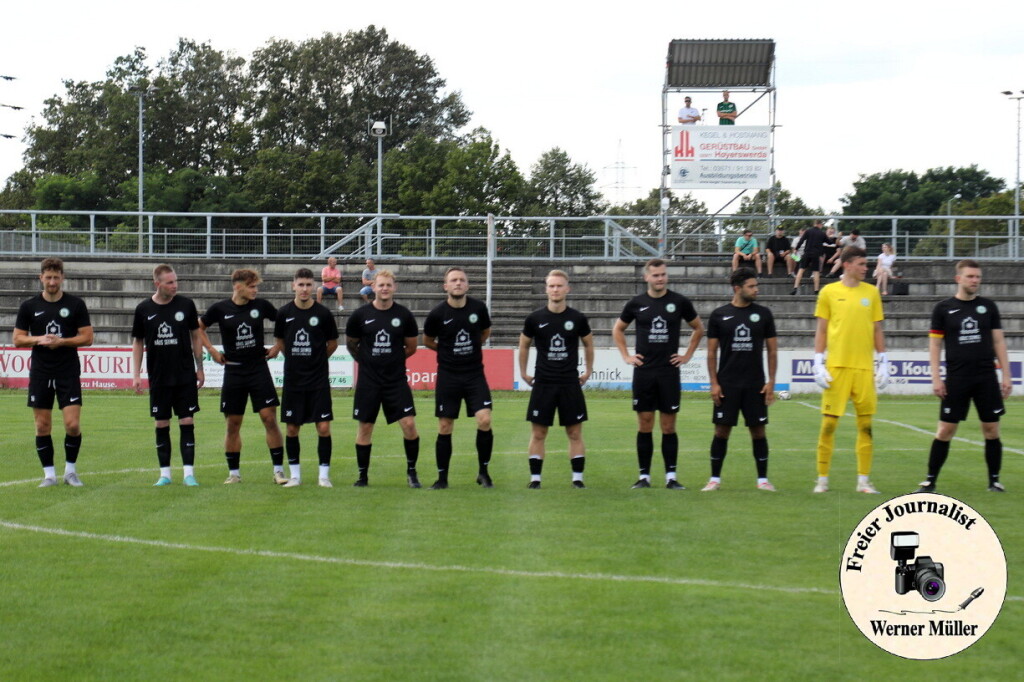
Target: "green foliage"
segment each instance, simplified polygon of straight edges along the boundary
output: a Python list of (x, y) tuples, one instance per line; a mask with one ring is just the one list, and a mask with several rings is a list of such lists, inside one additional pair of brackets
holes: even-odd
[[(774, 206), (773, 215), (782, 216), (812, 216), (824, 214), (822, 207), (810, 207), (801, 199), (782, 187), (781, 183), (777, 182), (772, 190), (759, 190), (751, 197), (743, 196), (737, 214), (767, 216), (771, 195), (774, 194)], [(800, 227), (808, 225), (808, 221), (790, 220), (777, 221), (774, 225), (767, 219), (761, 220), (734, 220), (726, 222), (727, 230), (738, 233), (750, 228), (757, 234), (769, 234), (775, 226), (781, 226), (789, 233), (794, 234)]]
[(597, 179), (595, 173), (583, 165), (572, 163), (568, 153), (559, 148), (554, 148), (542, 154), (532, 168), (530, 178), (525, 189), (525, 215), (550, 216), (587, 216), (601, 213), (605, 207), (600, 193), (595, 187)]
[[(956, 257), (984, 257), (987, 249), (992, 256), (1007, 256), (1008, 219), (989, 220), (961, 219), (953, 221), (952, 255)], [(1014, 211), (1013, 192), (1007, 191), (967, 201), (958, 201), (955, 207), (955, 213), (959, 216), (1012, 216)], [(946, 239), (920, 239), (914, 248), (914, 255), (929, 256), (946, 256), (950, 250), (950, 223), (948, 219), (936, 219), (929, 222), (929, 235), (946, 236)]]

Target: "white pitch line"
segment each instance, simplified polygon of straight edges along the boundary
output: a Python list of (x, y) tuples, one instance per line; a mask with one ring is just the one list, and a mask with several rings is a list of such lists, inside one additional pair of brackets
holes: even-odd
[(804, 594), (837, 595), (838, 591), (812, 587), (789, 587), (658, 576), (605, 574), (599, 573), (573, 573), (557, 571), (533, 571), (488, 567), (478, 567), (455, 565), (438, 565), (421, 563), (367, 560), (266, 550), (246, 549), (185, 544), (115, 535), (110, 535), (28, 525), (0, 520), (0, 527), (14, 530), (122, 544), (138, 545), (163, 549), (219, 553), (245, 557), (256, 557), (374, 568), (399, 569), (440, 572), (474, 573), (525, 578), (542, 578), (618, 582), (629, 582), (755, 590), (759, 592), (769, 591), (791, 594)]
[[(875, 416), (873, 421), (880, 422), (908, 429), (929, 436), (934, 436), (934, 431), (924, 429), (911, 425), (882, 418)], [(953, 440), (980, 447), (984, 447), (984, 443), (972, 440), (959, 436), (954, 436)], [(1012, 448), (1004, 445), (1002, 451), (1017, 454), (1024, 455), (1024, 450)], [(798, 402), (798, 404), (820, 411), (820, 405), (815, 405), (804, 402)], [(855, 416), (848, 412), (843, 416)]]

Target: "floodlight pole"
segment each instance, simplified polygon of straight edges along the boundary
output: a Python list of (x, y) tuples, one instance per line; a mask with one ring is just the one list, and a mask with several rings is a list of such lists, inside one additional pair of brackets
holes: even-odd
[(144, 200), (144, 100), (147, 95), (153, 94), (157, 89), (153, 86), (144, 88), (140, 85), (128, 90), (138, 98), (138, 216), (138, 249), (141, 254), (143, 250), (143, 222)]
[(1016, 100), (1017, 110), (1016, 141), (1016, 178), (1014, 190), (1014, 217), (1011, 235), (1011, 246), (1009, 250), (1009, 255), (1016, 258), (1019, 254), (1020, 216), (1021, 158), (1021, 101), (1024, 97), (1024, 89), (1015, 96), (1012, 91), (1003, 91), (1002, 93), (1012, 100)]

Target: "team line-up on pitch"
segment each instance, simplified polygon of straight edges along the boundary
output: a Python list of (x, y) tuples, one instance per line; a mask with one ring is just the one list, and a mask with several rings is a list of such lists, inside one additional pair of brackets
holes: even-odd
[[(333, 409), (327, 362), (342, 338), (334, 313), (318, 301), (313, 271), (300, 267), (290, 283), (295, 298), (279, 308), (258, 295), (259, 273), (241, 268), (231, 274), (232, 294), (200, 315), (192, 301), (179, 293), (174, 268), (160, 264), (153, 271), (154, 294), (136, 307), (132, 329), (132, 371), (135, 390), (143, 392), (142, 367), (145, 359), (160, 474), (155, 486), (171, 485), (171, 418), (177, 416), (184, 485), (196, 487), (194, 414), (199, 411), (198, 389), (204, 384), (204, 352), (225, 369), (219, 400), (226, 425), (227, 484), (240, 484), (241, 428), (246, 411), (257, 413), (264, 427), (276, 483), (288, 488), (302, 485), (299, 435), (303, 424), (313, 424), (317, 433), (318, 485), (330, 488)], [(756, 272), (743, 267), (731, 273), (732, 299), (711, 313), (706, 328), (688, 297), (668, 289), (667, 263), (653, 258), (642, 269), (647, 290), (626, 303), (611, 332), (624, 363), (632, 367), (632, 404), (638, 420), (636, 443), (639, 476), (632, 488), (651, 488), (655, 417), (660, 428), (666, 488), (684, 490), (677, 478), (680, 368), (691, 360), (706, 335), (714, 433), (710, 448), (711, 476), (702, 491), (718, 491), (730, 434), (741, 414), (750, 433), (759, 490), (775, 491), (768, 477), (768, 409), (776, 398), (777, 338), (772, 310), (759, 304)], [(865, 281), (868, 260), (862, 248), (848, 247), (841, 253), (842, 279), (821, 288), (815, 310), (814, 379), (823, 390), (815, 493), (827, 493), (837, 421), (852, 400), (856, 417), (857, 492), (878, 493), (869, 477), (873, 458), (872, 423), (879, 391), (890, 381), (879, 289)], [(1012, 384), (997, 304), (979, 295), (981, 267), (969, 259), (956, 265), (956, 295), (935, 305), (928, 340), (934, 394), (941, 399), (939, 421), (921, 491), (932, 491), (958, 426), (974, 402), (982, 427), (989, 491), (1002, 492), (999, 423)], [(569, 306), (570, 276), (554, 269), (545, 278), (546, 305), (526, 316), (518, 344), (518, 365), (523, 381), (532, 388), (525, 418), (530, 422), (528, 488), (540, 488), (548, 431), (557, 416), (567, 435), (573, 487), (584, 488), (586, 402), (582, 388), (594, 370), (594, 339), (587, 315)], [(82, 486), (76, 467), (80, 449), (82, 396), (78, 348), (93, 344), (93, 331), (84, 300), (63, 290), (64, 263), (49, 257), (40, 264), (41, 293), (20, 304), (13, 335), (14, 346), (32, 349), (27, 402), (34, 412), (37, 453), (44, 472), (40, 487), (57, 486), (51, 414), (55, 400), (64, 420), (65, 485)], [(359, 369), (353, 400), (358, 488), (368, 485), (374, 427), (380, 415), (401, 428), (409, 487), (421, 488), (417, 470), (420, 442), (405, 362), (421, 343), (421, 331), (412, 313), (395, 300), (396, 278), (389, 270), (376, 270), (367, 291), (374, 299), (353, 311), (344, 325), (344, 343)], [(476, 425), (477, 484), (493, 487), (489, 466), (495, 438), (491, 426), (492, 398), (483, 366), (483, 347), (492, 329), (487, 305), (470, 296), (466, 271), (455, 265), (443, 274), (444, 298), (422, 323), (422, 344), (438, 353), (435, 402), (437, 478), (431, 489), (447, 489), (454, 425), (463, 404)], [(267, 362), (281, 354), (285, 360), (280, 399)], [(206, 333), (212, 326), (219, 329), (223, 350), (216, 349)], [(635, 324), (636, 346), (631, 354), (625, 332)], [(527, 370), (531, 346), (537, 351), (533, 375)], [(265, 346), (266, 328), (272, 324), (274, 344)], [(690, 335), (681, 352), (684, 322)], [(944, 347), (947, 374), (939, 372)]]

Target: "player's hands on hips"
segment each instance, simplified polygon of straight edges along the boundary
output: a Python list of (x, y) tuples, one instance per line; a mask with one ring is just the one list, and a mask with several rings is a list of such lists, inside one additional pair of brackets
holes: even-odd
[(672, 354), (670, 357), (670, 365), (677, 367), (687, 364), (693, 356), (691, 355), (686, 355)]
[(814, 356), (813, 371), (815, 383), (824, 390), (829, 388), (833, 379), (824, 364), (824, 353), (816, 353)]
[(890, 378), (890, 366), (885, 353), (879, 353), (877, 358), (878, 364), (875, 375), (875, 382), (877, 390), (882, 390), (889, 384)]
[(625, 360), (626, 364), (631, 366), (638, 367), (643, 366), (643, 356), (639, 354), (633, 354), (635, 355), (628, 356)]

